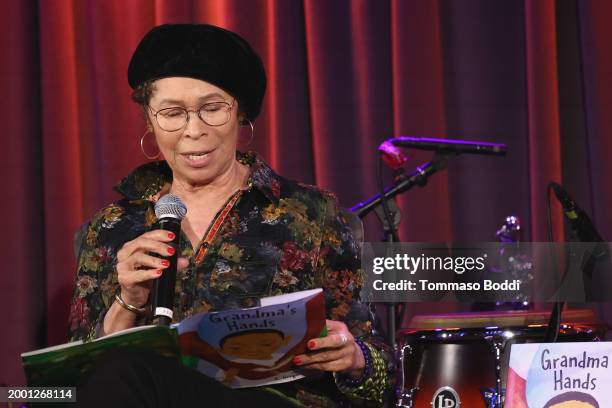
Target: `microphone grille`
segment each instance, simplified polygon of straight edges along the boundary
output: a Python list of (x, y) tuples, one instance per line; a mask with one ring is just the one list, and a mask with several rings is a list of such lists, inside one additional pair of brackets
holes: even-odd
[(177, 219), (182, 220), (186, 214), (187, 210), (185, 205), (177, 195), (171, 194), (167, 194), (162, 197), (156, 202), (155, 207), (155, 213), (157, 218), (160, 219), (164, 217), (172, 217)]

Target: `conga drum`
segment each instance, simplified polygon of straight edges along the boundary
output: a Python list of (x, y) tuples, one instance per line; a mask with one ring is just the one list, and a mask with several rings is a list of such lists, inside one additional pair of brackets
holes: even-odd
[[(464, 313), (440, 315), (423, 315), (414, 317), (409, 327), (398, 332), (397, 339), (400, 366), (398, 373), (397, 389), (398, 393), (397, 407), (408, 408), (457, 408), (502, 407), (511, 344), (520, 343), (543, 342), (550, 313), (526, 311), (505, 311), (507, 312)], [(570, 310), (563, 313), (559, 341), (585, 342), (602, 340), (608, 327), (598, 322), (591, 310)]]

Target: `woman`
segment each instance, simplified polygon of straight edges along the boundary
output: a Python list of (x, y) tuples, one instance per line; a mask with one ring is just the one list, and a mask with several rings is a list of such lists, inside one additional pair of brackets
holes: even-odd
[[(183, 220), (174, 318), (176, 322), (197, 312), (254, 306), (260, 297), (320, 287), (325, 291), (329, 336), (309, 341), (310, 352), (294, 358), (294, 365), (327, 373), (317, 377), (245, 392), (257, 402), (258, 395), (278, 395), (281, 400), (309, 406), (337, 406), (352, 401), (367, 405), (380, 405), (387, 382), (388, 353), (373, 333), (370, 310), (358, 300), (362, 282), (357, 246), (333, 196), (316, 188), (288, 181), (275, 173), (253, 153), (236, 152), (240, 124), (252, 125), (260, 110), (266, 84), (265, 73), (260, 59), (244, 39), (233, 33), (214, 26), (185, 24), (157, 26), (145, 36), (134, 53), (128, 71), (128, 81), (133, 90), (133, 98), (142, 108), (147, 123), (147, 135), (152, 135), (164, 160), (140, 166), (115, 188), (124, 198), (100, 211), (90, 222), (80, 245), (78, 274), (71, 311), (71, 338), (76, 339), (102, 336), (143, 323), (152, 282), (163, 274), (168, 264), (150, 253), (166, 256), (174, 251), (167, 243), (173, 239), (167, 232), (153, 229), (155, 222), (153, 203), (168, 191), (180, 197), (189, 211)], [(190, 369), (175, 366), (174, 380)], [(194, 372), (185, 375), (197, 382), (203, 376)], [(226, 395), (220, 385), (216, 392)]]

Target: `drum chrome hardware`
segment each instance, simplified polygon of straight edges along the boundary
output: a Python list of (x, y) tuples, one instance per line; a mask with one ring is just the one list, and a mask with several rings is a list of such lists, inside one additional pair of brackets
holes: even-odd
[[(405, 389), (405, 374), (403, 368), (398, 372), (400, 372), (400, 382), (399, 380), (400, 387), (397, 388), (398, 394), (396, 405), (397, 408), (413, 408), (413, 406), (415, 395), (419, 388), (415, 388)], [(412, 355), (413, 348), (410, 345), (406, 344), (399, 349), (399, 357), (400, 367), (404, 367), (406, 353)]]
[(496, 380), (495, 388), (488, 388), (489, 392), (482, 392), (487, 408), (502, 408), (503, 400), (505, 391), (502, 387), (502, 374), (501, 370), (502, 364), (502, 354), (505, 350), (506, 345), (508, 340), (514, 337), (514, 333), (508, 331), (504, 331), (495, 335), (485, 337), (485, 339), (489, 344), (493, 353), (495, 361), (495, 382)]
[(418, 390), (418, 388), (412, 388), (408, 390), (406, 390), (401, 392), (396, 404), (396, 408), (413, 408), (414, 400), (414, 399)]
[[(499, 264), (490, 268), (489, 273), (496, 274), (503, 274), (508, 280), (520, 280), (522, 288), (528, 288), (533, 284), (534, 277), (533, 268), (533, 261), (521, 248), (521, 223), (519, 218), (515, 215), (511, 215), (506, 217), (502, 226), (495, 235), (500, 242), (506, 245), (501, 245), (499, 251)], [(516, 295), (513, 301), (495, 302), (495, 310), (527, 310), (532, 308), (527, 295), (528, 291), (524, 289), (524, 291)]]
[(496, 408), (498, 407), (497, 402), (498, 399), (496, 390), (493, 388), (482, 388), (481, 391), (483, 397), (485, 401), (486, 407), (487, 408)]
[(516, 215), (511, 215), (505, 218), (504, 223), (499, 230), (495, 234), (498, 239), (502, 242), (515, 243), (521, 241), (521, 229), (520, 220)]

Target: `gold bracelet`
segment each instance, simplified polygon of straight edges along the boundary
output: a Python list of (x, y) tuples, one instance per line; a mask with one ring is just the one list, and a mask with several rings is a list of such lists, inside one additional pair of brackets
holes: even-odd
[(118, 304), (125, 309), (137, 315), (143, 315), (147, 314), (148, 310), (148, 307), (144, 307), (140, 308), (134, 306), (127, 303), (121, 298), (120, 293), (116, 293), (115, 295), (115, 299)]

